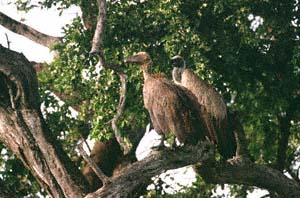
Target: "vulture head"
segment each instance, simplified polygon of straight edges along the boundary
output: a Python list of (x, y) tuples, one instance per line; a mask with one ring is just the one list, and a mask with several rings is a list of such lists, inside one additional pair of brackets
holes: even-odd
[(173, 79), (175, 82), (176, 83), (180, 83), (181, 81), (182, 72), (183, 72), (186, 67), (185, 61), (184, 60), (181, 56), (177, 55), (173, 57), (172, 57), (170, 61), (170, 63), (173, 67), (172, 75)]
[(151, 64), (152, 66), (152, 61), (149, 54), (145, 52), (139, 52), (131, 56), (126, 58), (124, 62), (127, 63), (134, 63), (142, 66), (142, 69), (143, 71), (148, 73), (150, 70)]

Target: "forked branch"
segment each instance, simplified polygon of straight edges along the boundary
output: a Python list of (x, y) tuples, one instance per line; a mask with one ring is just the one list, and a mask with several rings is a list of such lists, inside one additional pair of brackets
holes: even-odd
[(54, 44), (61, 42), (61, 38), (48, 35), (40, 32), (29, 26), (19, 22), (0, 12), (0, 25), (1, 25), (13, 32), (21, 35), (33, 41), (49, 48)]

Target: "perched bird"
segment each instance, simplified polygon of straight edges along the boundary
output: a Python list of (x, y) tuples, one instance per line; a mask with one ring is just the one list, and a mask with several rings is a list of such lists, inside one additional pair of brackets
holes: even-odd
[(200, 140), (204, 140), (208, 138), (211, 142), (217, 142), (216, 136), (211, 129), (207, 128), (208, 113), (206, 111), (197, 101), (196, 97), (191, 92), (185, 88), (177, 85), (165, 77), (165, 75), (161, 75), (151, 74), (152, 61), (149, 55), (145, 52), (140, 52), (125, 59), (125, 63), (135, 63), (140, 65), (144, 77), (143, 96), (145, 108), (148, 110), (153, 126), (157, 133), (163, 136), (168, 133), (173, 133), (180, 143), (189, 144), (195, 144)]
[(201, 79), (191, 70), (186, 68), (185, 60), (179, 55), (172, 57), (170, 62), (173, 67), (172, 77), (175, 83), (184, 87), (191, 91), (196, 97), (199, 104), (204, 106), (207, 110), (211, 118), (213, 125), (214, 130), (217, 135), (219, 152), (226, 159), (231, 157), (235, 155), (236, 145), (233, 133), (227, 130), (227, 109), (226, 105), (223, 100), (222, 96), (212, 86)]

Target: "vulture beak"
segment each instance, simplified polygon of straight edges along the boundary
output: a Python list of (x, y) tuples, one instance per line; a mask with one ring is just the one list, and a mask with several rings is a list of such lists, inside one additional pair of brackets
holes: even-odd
[(138, 54), (135, 55), (131, 56), (130, 56), (126, 58), (125, 58), (124, 62), (127, 63), (137, 63), (137, 64), (141, 63), (140, 58)]
[(143, 64), (151, 62), (151, 59), (148, 53), (144, 52), (139, 52), (131, 56), (126, 58), (124, 61), (126, 63), (134, 63), (142, 65)]

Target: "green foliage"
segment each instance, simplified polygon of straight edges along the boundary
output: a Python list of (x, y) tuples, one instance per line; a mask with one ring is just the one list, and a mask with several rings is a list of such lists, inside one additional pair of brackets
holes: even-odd
[(20, 160), (16, 159), (14, 155), (9, 151), (1, 144), (0, 145), (0, 178), (2, 182), (0, 183), (5, 183), (6, 186), (10, 189), (14, 189), (15, 193), (15, 197), (37, 197), (38, 193), (40, 195), (46, 195), (44, 191), (42, 190), (32, 174), (26, 169), (25, 169), (23, 164)]
[[(300, 63), (299, 22), (298, 18), (300, 10), (298, 1), (290, 1), (210, 0), (196, 1), (163, 0), (143, 1), (136, 0), (130, 1), (108, 1), (107, 26), (104, 41), (104, 54), (108, 61), (121, 65), (128, 75), (128, 91), (124, 114), (118, 124), (124, 137), (131, 132), (145, 127), (149, 120), (148, 114), (143, 107), (142, 94), (142, 77), (138, 67), (122, 65), (122, 59), (136, 51), (147, 51), (152, 56), (154, 64), (154, 71), (164, 72), (170, 76), (171, 69), (168, 65), (169, 59), (178, 53), (185, 58), (188, 66), (196, 71), (201, 77), (214, 85), (221, 93), (231, 109), (240, 112), (243, 125), (247, 136), (250, 141), (249, 148), (256, 162), (273, 165), (276, 161), (280, 128), (278, 118), (283, 116), (287, 118), (291, 124), (290, 128), (291, 134), (287, 153), (288, 157), (285, 167), (293, 167), (294, 161), (299, 161), (300, 85)], [(64, 145), (75, 159), (74, 147), (80, 135), (90, 134), (95, 138), (107, 138), (112, 135), (110, 121), (114, 115), (118, 104), (120, 82), (118, 76), (109, 69), (102, 69), (96, 73), (96, 59), (89, 55), (93, 33), (83, 28), (80, 18), (76, 18), (73, 22), (64, 28), (65, 36), (62, 44), (54, 47), (61, 55), (49, 65), (49, 70), (40, 75), (40, 91), (45, 107), (57, 108), (57, 112), (46, 112), (47, 121), (52, 130), (62, 141)], [(60, 0), (50, 1), (46, 0), (40, 3), (46, 8), (58, 5), (62, 10), (72, 5), (80, 5), (84, 12), (91, 11), (95, 12), (95, 1), (90, 3), (84, 0)], [(49, 92), (63, 93), (69, 97), (64, 98), (65, 104), (61, 107)], [(69, 106), (76, 107), (81, 111), (77, 118), (70, 118)], [(209, 193), (213, 187), (198, 181), (198, 185), (205, 186), (205, 192)], [(240, 187), (233, 187), (232, 192), (240, 192)], [(190, 192), (198, 196), (200, 192), (194, 192), (195, 188)]]

